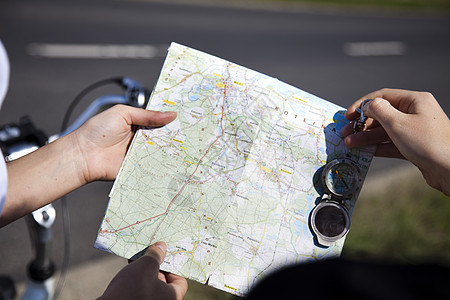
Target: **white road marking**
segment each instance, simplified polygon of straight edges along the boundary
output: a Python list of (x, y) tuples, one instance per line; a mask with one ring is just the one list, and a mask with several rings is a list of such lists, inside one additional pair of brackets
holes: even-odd
[(395, 41), (382, 41), (378, 42), (356, 42), (348, 43), (344, 44), (343, 49), (344, 53), (349, 56), (385, 56), (400, 55), (404, 55), (406, 51), (406, 46), (403, 42)]
[(27, 53), (32, 56), (51, 58), (89, 59), (148, 59), (165, 57), (169, 45), (146, 45), (130, 44), (126, 45), (116, 44), (65, 44), (43, 43), (33, 43), (28, 45), (27, 49)]

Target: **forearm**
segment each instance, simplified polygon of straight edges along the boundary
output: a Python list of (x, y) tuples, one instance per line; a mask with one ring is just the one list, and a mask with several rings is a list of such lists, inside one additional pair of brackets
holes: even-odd
[(437, 155), (431, 155), (427, 158), (423, 158), (424, 164), (416, 164), (416, 165), (422, 173), (425, 179), (430, 186), (440, 191), (446, 195), (450, 197), (450, 162), (449, 158), (450, 148), (450, 144), (447, 142), (450, 141), (450, 134), (447, 139), (443, 138), (443, 143), (434, 151)]
[(78, 146), (71, 135), (69, 135), (49, 144), (26, 156), (7, 164), (8, 176), (8, 186), (7, 195), (4, 207), (0, 217), (0, 226), (3, 226), (53, 201), (85, 184), (82, 170), (85, 167)]

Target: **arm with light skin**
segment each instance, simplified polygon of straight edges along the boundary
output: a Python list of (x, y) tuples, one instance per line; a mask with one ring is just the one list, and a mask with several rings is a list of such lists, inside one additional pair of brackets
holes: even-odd
[(377, 145), (376, 156), (407, 159), (419, 168), (427, 182), (431, 186), (450, 197), (450, 120), (431, 93), (391, 89), (383, 89), (369, 94), (358, 100), (350, 106), (346, 113), (346, 119), (355, 120), (359, 115), (356, 110), (366, 98), (374, 100), (364, 105), (364, 114), (369, 118), (366, 123), (366, 127), (364, 131), (353, 133), (352, 124), (347, 125), (342, 129), (346, 145), (350, 148), (371, 145)]
[[(118, 105), (90, 119), (77, 130), (72, 133), (53, 142), (24, 157), (7, 164), (8, 172), (8, 187), (6, 200), (0, 219), (0, 225), (5, 225), (53, 201), (87, 183), (98, 180), (114, 180), (117, 175), (137, 126), (154, 127), (160, 127), (176, 119), (176, 112), (156, 112), (122, 105)], [(162, 242), (158, 242), (150, 247), (144, 256), (121, 270), (109, 285), (101, 299), (144, 299), (148, 296), (154, 296), (160, 299), (182, 299), (187, 291), (187, 280), (174, 274), (159, 272), (159, 266), (165, 257), (167, 246)]]
[(160, 127), (176, 119), (176, 112), (156, 112), (122, 105), (118, 105), (90, 119), (77, 130), (33, 152), (26, 156), (7, 164), (8, 176), (8, 186), (5, 204), (0, 217), (0, 225), (3, 226), (55, 200), (87, 183), (98, 180), (113, 180), (117, 175), (135, 131), (135, 126)]

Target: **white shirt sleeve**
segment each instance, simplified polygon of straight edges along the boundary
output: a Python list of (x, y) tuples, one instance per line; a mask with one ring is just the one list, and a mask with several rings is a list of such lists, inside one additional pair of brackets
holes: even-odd
[[(3, 45), (0, 40), (0, 109), (7, 91), (9, 83), (9, 63), (6, 51)], [(0, 150), (1, 157), (0, 155), (0, 214), (2, 210), (6, 196), (7, 188), (7, 174), (6, 165), (4, 160), (3, 155)]]
[(6, 166), (5, 162), (3, 158), (3, 155), (0, 150), (0, 155), (1, 153), (2, 157), (0, 157), (0, 215), (3, 208), (4, 202), (5, 202), (7, 187), (7, 173)]

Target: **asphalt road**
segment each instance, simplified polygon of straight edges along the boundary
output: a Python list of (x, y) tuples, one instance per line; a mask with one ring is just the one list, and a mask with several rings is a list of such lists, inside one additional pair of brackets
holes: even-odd
[[(227, 7), (218, 5), (192, 5), (123, 1), (43, 1), (19, 0), (0, 3), (0, 37), (9, 52), (12, 72), (9, 93), (0, 113), (1, 124), (16, 121), (23, 115), (29, 115), (37, 126), (49, 134), (57, 132), (61, 124), (64, 112), (75, 95), (88, 85), (99, 80), (115, 76), (131, 77), (152, 88), (157, 79), (163, 60), (163, 52), (152, 58), (65, 58), (36, 54), (32, 45), (54, 44), (99, 45), (148, 45), (165, 47), (173, 41), (207, 52), (267, 74), (345, 107), (368, 92), (384, 87), (431, 91), (439, 100), (446, 112), (450, 112), (450, 86), (448, 73), (450, 69), (450, 19), (442, 17), (397, 16), (392, 14), (335, 12), (325, 9), (311, 11), (298, 8)], [(103, 257), (107, 254), (92, 248), (106, 206), (110, 183), (94, 183), (69, 195), (72, 232), (71, 265)], [(25, 268), (31, 254), (25, 222), (20, 220), (0, 230), (0, 272), (21, 280), (25, 275)], [(395, 161), (376, 159), (373, 165), (370, 177), (405, 164)], [(57, 220), (54, 248), (55, 262), (60, 265), (62, 254), (62, 241), (61, 218)], [(85, 107), (90, 99), (85, 99), (80, 108)], [(104, 93), (117, 90), (101, 90)], [(56, 203), (59, 214), (60, 204)]]

